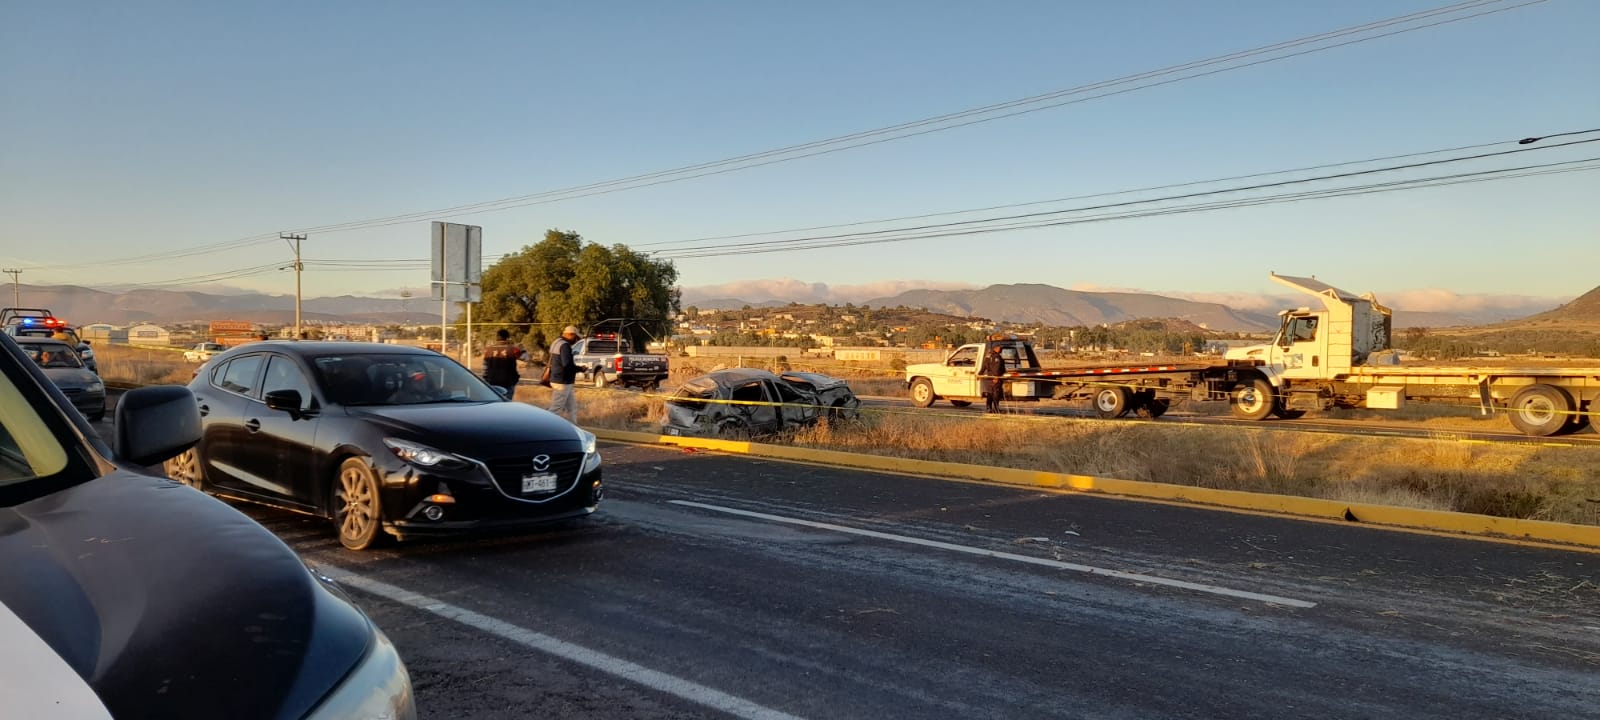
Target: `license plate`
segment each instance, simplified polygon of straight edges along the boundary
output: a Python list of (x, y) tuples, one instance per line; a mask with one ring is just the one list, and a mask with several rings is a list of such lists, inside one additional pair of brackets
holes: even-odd
[(522, 479), (522, 493), (549, 492), (554, 491), (557, 487), (557, 476), (554, 474), (547, 473), (543, 474), (525, 475)]

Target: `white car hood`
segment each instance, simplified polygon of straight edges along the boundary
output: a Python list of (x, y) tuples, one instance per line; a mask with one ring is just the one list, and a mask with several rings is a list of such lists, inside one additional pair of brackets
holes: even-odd
[(5, 711), (8, 717), (27, 718), (50, 718), (54, 720), (110, 720), (112, 716), (89, 685), (28, 626), (5, 605), (0, 605), (0, 646), (6, 649), (0, 653), (0, 697), (6, 698)]

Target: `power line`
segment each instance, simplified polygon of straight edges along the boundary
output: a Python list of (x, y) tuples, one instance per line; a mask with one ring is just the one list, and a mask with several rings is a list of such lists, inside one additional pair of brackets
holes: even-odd
[[(1288, 185), (1392, 172), (1561, 147), (1597, 141), (1584, 140), (1534, 147), (1513, 147), (1508, 150), (1462, 156), (1327, 175), (1122, 202), (936, 224), (748, 243), (730, 243), (657, 251), (659, 257), (691, 257), (680, 253), (740, 248), (867, 236), (998, 222), (1203, 197), (1213, 195), (1265, 189)], [(1523, 143), (1507, 140), (1289, 169), (1075, 196), (1042, 201), (1034, 201), (865, 221), (712, 237), (707, 240), (768, 236), (808, 230), (841, 228), (1038, 205), (1077, 199), (1087, 199), (1194, 186), (1410, 158)], [(375, 271), (408, 269), (429, 266), (430, 260), (422, 258), (383, 259), (340, 258), (307, 261), (317, 266)], [(1539, 139), (1598, 133), (1600, 128), (1549, 134)], [(672, 244), (685, 244), (692, 241), (667, 241)]]
[(1033, 206), (1071, 201), (1187, 187), (1340, 167), (1492, 147), (1504, 144), (1508, 141), (1491, 142), (1333, 163), (1160, 185), (989, 206), (850, 222), (704, 237), (680, 240), (639, 243), (632, 247), (647, 247), (677, 245), (732, 239), (738, 239), (870, 225)]
[[(1578, 163), (1600, 161), (1600, 156), (1577, 160), (1372, 184), (1361, 186), (1295, 192), (1273, 196), (1214, 201), (1190, 205), (1130, 211), (1120, 211), (1092, 216), (1059, 220), (1021, 222), (997, 226), (947, 229), (887, 237), (849, 237), (788, 246), (743, 248), (736, 249), (712, 248), (675, 254), (672, 259), (719, 257), (871, 245), (1052, 227), (1141, 218), (1308, 200), (1458, 184), (1475, 181), (1501, 180), (1535, 175), (1554, 174), (1558, 171), (1531, 172), (1515, 175), (1507, 174), (1520, 170), (1550, 168)], [(1600, 165), (1565, 170), (1576, 171), (1600, 169)], [(1488, 176), (1470, 180), (1474, 176)]]
[[(1287, 186), (1399, 171), (1558, 148), (1595, 142), (1600, 142), (1600, 138), (1548, 145), (1527, 147), (1340, 173), (1188, 193), (1152, 198), (986, 218), (868, 231), (776, 240), (711, 245), (684, 249), (688, 251), (743, 248), (778, 245), (796, 242), (843, 238), (973, 225), (1006, 220), (1014, 220), (1156, 203)], [(675, 256), (676, 251), (662, 251), (661, 256)]]
[[(1221, 73), (1529, 6), (1547, 1), (1529, 0), (1506, 6), (1507, 0), (1471, 0), (1459, 3), (1169, 67), (867, 131), (718, 160), (590, 184), (432, 210), (304, 228), (304, 232), (339, 232), (401, 224), (427, 219), (498, 211), (652, 186), (752, 168), (938, 132)], [(1027, 107), (1056, 99), (1144, 81), (1275, 52), (1470, 10), (1480, 11), (1295, 52), (1094, 95), (1035, 107)]]

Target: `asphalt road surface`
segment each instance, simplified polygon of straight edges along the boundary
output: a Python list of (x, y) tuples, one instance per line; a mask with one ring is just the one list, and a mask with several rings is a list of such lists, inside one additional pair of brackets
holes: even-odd
[(584, 521), (523, 535), (398, 545), (361, 554), (342, 550), (327, 522), (241, 505), (321, 570), (340, 580), (397, 643), (411, 671), (424, 718), (594, 717), (941, 718), (1575, 718), (1600, 716), (1600, 555), (1155, 504), (631, 446), (605, 447), (609, 496), (598, 515)]
[(322, 571), (339, 580), (398, 645), (411, 671), (423, 717), (1075, 718), (1600, 718), (1600, 555), (1167, 505), (643, 447), (606, 446), (608, 499), (591, 519), (521, 535), (395, 545), (363, 554), (344, 551), (327, 522), (240, 504)]

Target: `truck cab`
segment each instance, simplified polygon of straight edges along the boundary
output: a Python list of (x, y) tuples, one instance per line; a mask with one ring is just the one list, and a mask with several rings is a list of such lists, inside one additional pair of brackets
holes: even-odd
[(1281, 380), (1327, 380), (1348, 374), (1352, 368), (1374, 362), (1377, 355), (1390, 349), (1392, 311), (1378, 303), (1372, 294), (1358, 296), (1312, 278), (1299, 278), (1272, 274), (1271, 280), (1319, 299), (1324, 307), (1320, 309), (1305, 307), (1280, 312), (1280, 328), (1272, 344), (1237, 348), (1228, 352), (1226, 359), (1257, 364), (1276, 386)]
[(580, 369), (580, 378), (598, 388), (616, 385), (653, 390), (668, 377), (668, 358), (663, 355), (634, 353), (629, 339), (616, 333), (598, 333), (573, 343), (574, 362)]
[[(983, 381), (977, 374), (983, 359), (997, 344), (1001, 349), (1001, 355), (1005, 362), (1007, 372), (1037, 370), (1041, 367), (1031, 344), (1017, 335), (1008, 333), (995, 333), (982, 342), (962, 345), (950, 353), (943, 362), (911, 365), (906, 368), (906, 382), (913, 401), (919, 407), (927, 407), (938, 399), (945, 399), (958, 407), (964, 407), (983, 398)], [(1028, 381), (1008, 381), (1007, 396), (1015, 398), (1035, 398), (1035, 384)]]

